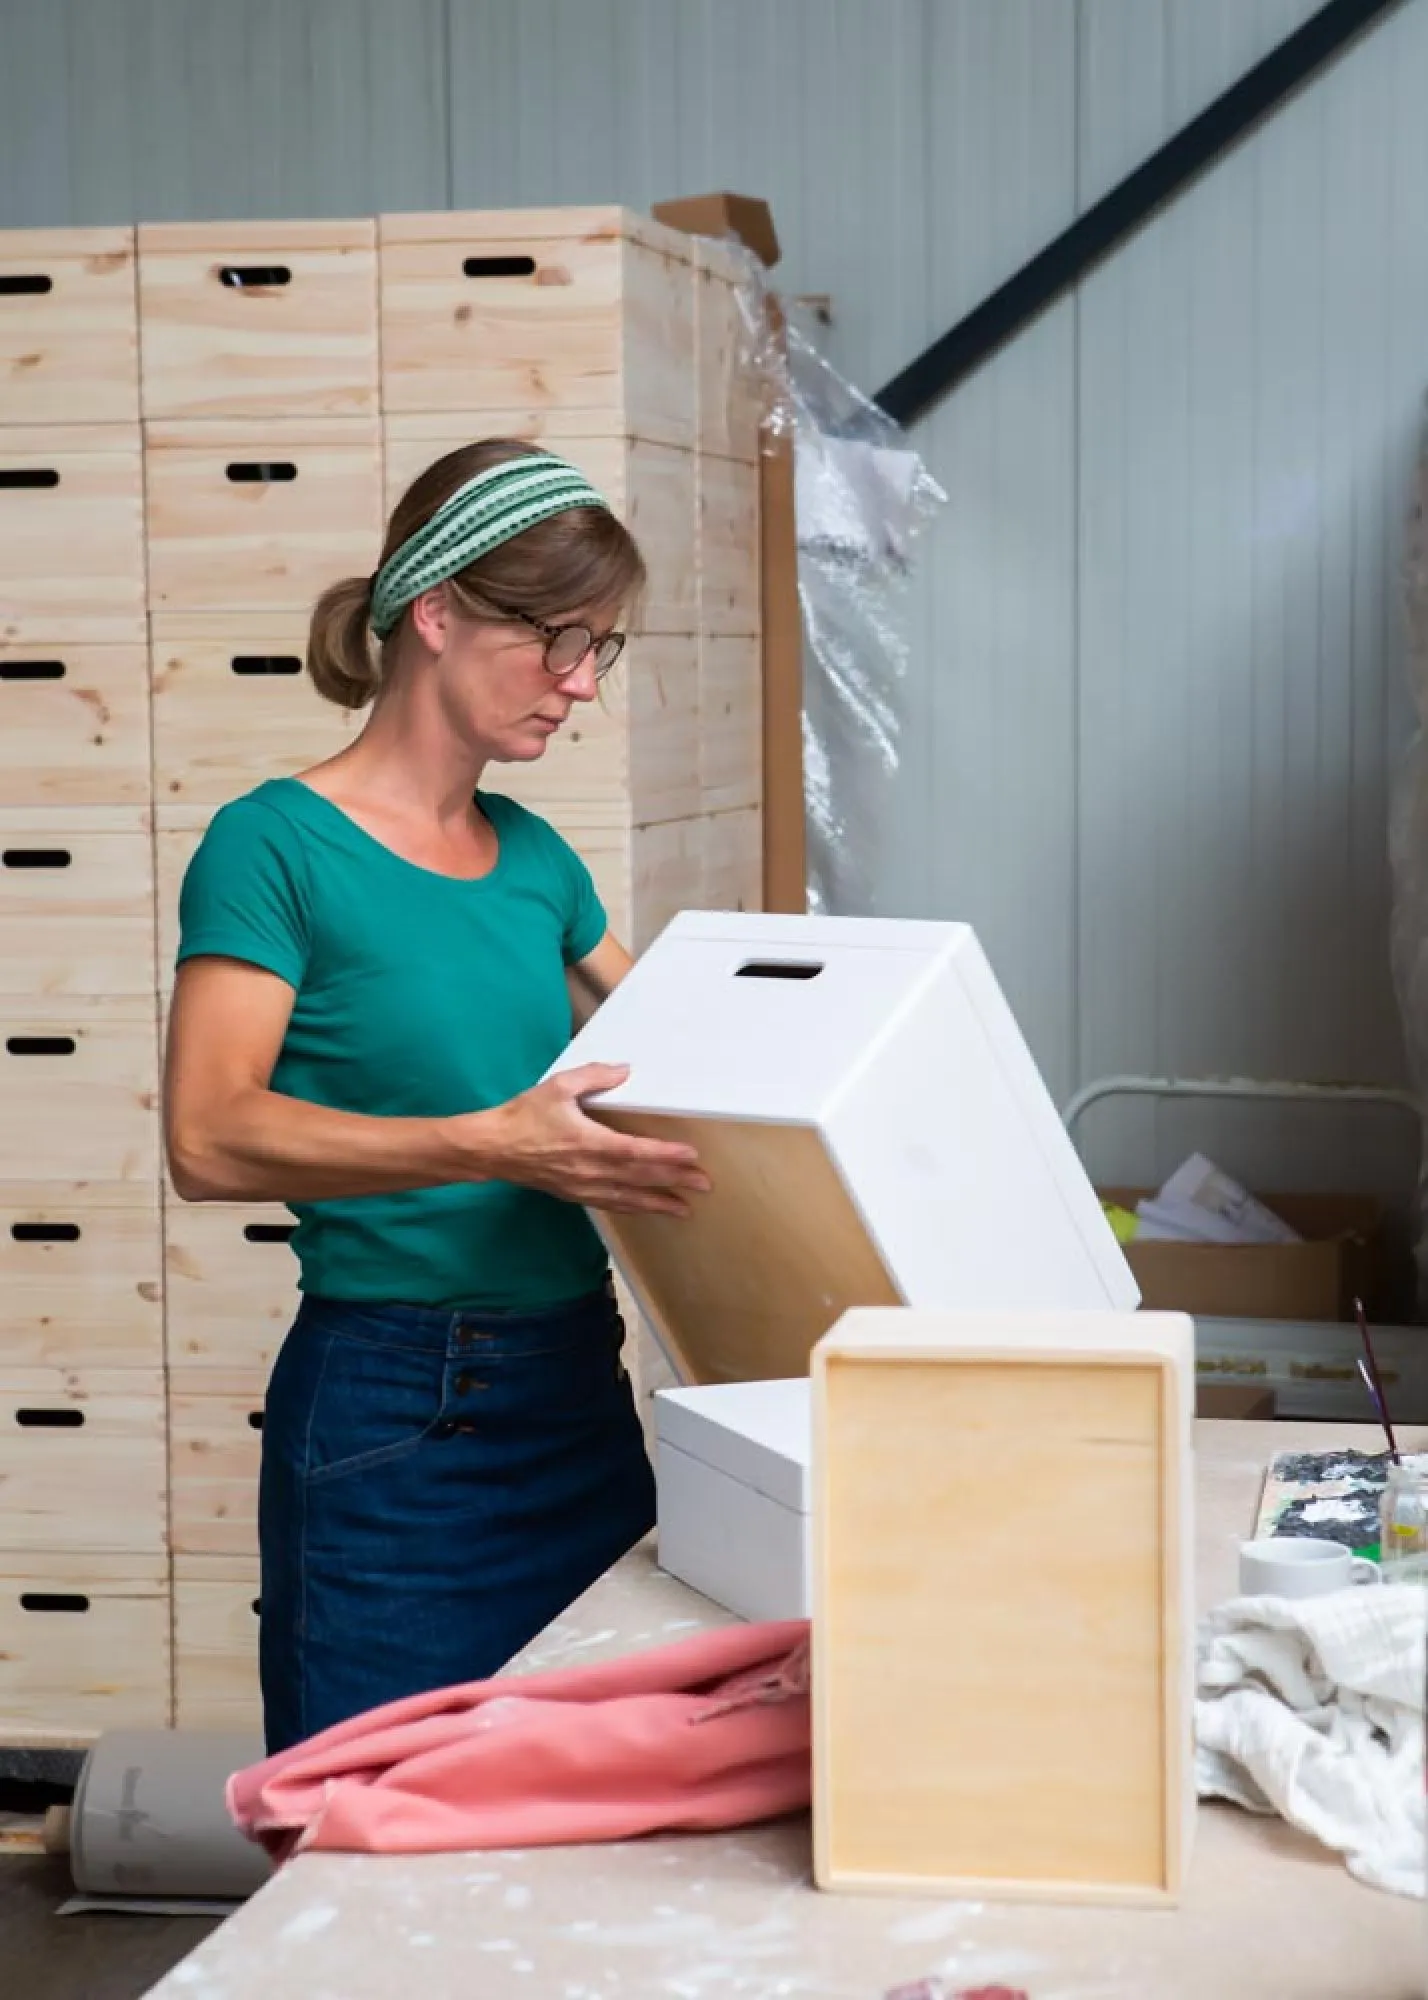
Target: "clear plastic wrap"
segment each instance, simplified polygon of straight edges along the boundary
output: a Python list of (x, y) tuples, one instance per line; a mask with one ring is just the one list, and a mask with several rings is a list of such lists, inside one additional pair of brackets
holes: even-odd
[[(1390, 817), (1390, 854), (1392, 881), (1391, 958), (1411, 1077), (1422, 1119), (1428, 1100), (1428, 423), (1426, 419), (1419, 462), (1417, 488), (1407, 536), (1406, 583), (1409, 678), (1418, 726), (1394, 785)], [(1428, 1123), (1426, 1119), (1414, 1218), (1420, 1306), (1428, 1307)]]
[(947, 498), (900, 427), (833, 367), (795, 313), (786, 320), (770, 307), (763, 268), (749, 256), (742, 298), (750, 361), (762, 377), (766, 449), (791, 437), (794, 453), (799, 590), (804, 632), (803, 737), (810, 910), (842, 914), (876, 914), (874, 857), (879, 824), (890, 809), (891, 787), (899, 766), (900, 686), (907, 669), (906, 598), (918, 535)]

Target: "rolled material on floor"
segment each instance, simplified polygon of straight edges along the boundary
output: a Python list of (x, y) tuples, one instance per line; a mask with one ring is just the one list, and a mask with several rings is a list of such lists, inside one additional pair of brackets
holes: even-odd
[(207, 1733), (136, 1729), (106, 1733), (88, 1751), (74, 1797), (69, 1830), (72, 1875), (76, 1890), (87, 1897), (244, 1899), (269, 1878), (272, 1866), (264, 1851), (240, 1835), (226, 1811), (225, 1786), (229, 1775), (263, 1758), (262, 1740), (244, 1733)]

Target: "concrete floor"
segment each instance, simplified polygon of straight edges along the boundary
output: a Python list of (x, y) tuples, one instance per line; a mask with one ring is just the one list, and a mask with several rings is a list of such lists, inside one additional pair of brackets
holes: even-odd
[(216, 1927), (216, 1919), (204, 1917), (150, 1917), (105, 1912), (58, 1918), (54, 1913), (71, 1892), (67, 1861), (44, 1856), (0, 1854), (0, 1991), (16, 2000), (138, 2000)]

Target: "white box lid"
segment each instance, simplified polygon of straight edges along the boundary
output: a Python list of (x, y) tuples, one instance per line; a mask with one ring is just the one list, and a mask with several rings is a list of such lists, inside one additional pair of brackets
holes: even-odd
[(798, 1379), (742, 1382), (660, 1391), (655, 1398), (656, 1437), (795, 1512), (808, 1513), (811, 1448), (811, 1385), (807, 1377)]

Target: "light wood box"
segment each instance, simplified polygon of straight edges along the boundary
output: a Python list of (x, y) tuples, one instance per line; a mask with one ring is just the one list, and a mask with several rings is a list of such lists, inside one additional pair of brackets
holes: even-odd
[(82, 1368), (154, 1370), (163, 1366), (162, 1274), (163, 1254), (157, 1198), (153, 1190), (137, 1184), (80, 1183), (73, 1185), (0, 1179), (0, 1326), (6, 1363), (21, 1367), (70, 1365)]
[(154, 998), (70, 996), (47, 999), (0, 995), (0, 1178), (140, 1183), (154, 1188), (158, 1171), (158, 1088), (156, 1003)]
[(148, 804), (151, 792), (148, 660), (143, 646), (23, 645), (0, 645), (0, 806), (87, 806), (99, 804)]
[(690, 239), (695, 292), (695, 337), (697, 380), (697, 431), (699, 452), (751, 462), (759, 455), (760, 377), (753, 363), (753, 337), (740, 302), (740, 288), (746, 284), (745, 267), (734, 247), (716, 239), (696, 237)]
[(12, 1550), (120, 1553), (162, 1552), (166, 1544), (165, 1396), (162, 1372), (153, 1369), (19, 1368), (0, 1367), (0, 1479), (4, 1493), (3, 1544)]
[(756, 463), (700, 455), (698, 459), (699, 577), (698, 629), (705, 635), (758, 635), (761, 630), (760, 506), (759, 468)]
[(760, 642), (756, 635), (717, 635), (701, 632), (698, 651), (699, 767), (699, 806), (703, 812), (722, 813), (761, 807), (763, 789), (762, 676)]
[(250, 1557), (256, 1554), (258, 1481), (260, 1468), (263, 1395), (247, 1369), (214, 1370), (201, 1392), (174, 1385), (169, 1402), (171, 1545), (175, 1553)]
[(261, 1728), (261, 1701), (258, 1672), (260, 1577), (257, 1559), (177, 1555), (173, 1567), (175, 1726), (180, 1729), (217, 1730)]
[(620, 208), (455, 212), (382, 216), (378, 224), (383, 408), (388, 412), (539, 409), (598, 411), (609, 417), (608, 428), (687, 448), (695, 442), (694, 297), (688, 237)]
[(1183, 1316), (1122, 1313), (1012, 1315), (851, 1312), (815, 1350), (813, 1376), (814, 1871), (820, 1888), (1053, 1901), (1167, 1903), (1179, 1896), (1193, 1831), (1193, 1324)]
[(56, 643), (142, 643), (146, 635), (143, 521), (143, 469), (138, 426), (10, 427), (0, 431), (0, 642), (50, 650)]
[(700, 837), (703, 850), (703, 908), (719, 912), (759, 912), (762, 908), (763, 886), (763, 833), (762, 812), (757, 806), (709, 815), (701, 822)]
[(376, 411), (377, 399), (376, 226), (373, 220), (321, 220), (142, 225), (137, 233), (143, 410), (148, 419), (355, 415)]
[(388, 510), (392, 510), (413, 481), (436, 460), (458, 446), (495, 436), (537, 444), (574, 464), (604, 496), (638, 542), (649, 574), (645, 590), (628, 615), (631, 629), (640, 633), (688, 635), (699, 630), (696, 469), (695, 453), (642, 438), (593, 429), (597, 412), (469, 409), (465, 411), (387, 416), (383, 427)]
[(166, 1196), (164, 1214), (164, 1257), (166, 1272), (166, 1349), (171, 1383), (200, 1394), (205, 1379), (218, 1369), (232, 1379), (246, 1379), (248, 1392), (260, 1406), (272, 1363), (298, 1309), (297, 1264), (288, 1242), (296, 1225), (292, 1214), (279, 1204), (189, 1204)]
[(115, 228), (0, 231), (0, 424), (137, 423), (140, 412), (133, 229)]
[(153, 846), (148, 814), (136, 807), (0, 808), (0, 993), (15, 995), (152, 995), (155, 989)]
[(273, 778), (294, 775), (332, 756), (353, 739), (365, 718), (321, 699), (306, 673), (307, 619), (297, 616), (252, 620), (225, 613), (190, 613), (156, 614), (152, 620), (153, 753), (154, 795), (161, 803), (215, 808)]
[(171, 1598), (166, 1557), (54, 1551), (0, 1551), (0, 1741), (11, 1746), (83, 1745), (112, 1727), (167, 1727), (171, 1718)]
[(154, 422), (145, 427), (145, 449), (150, 601), (154, 611), (225, 611), (250, 616), (270, 612), (307, 613), (322, 590), (344, 576), (369, 574), (376, 564), (382, 534), (382, 489), (378, 427), (374, 419), (353, 417)]

